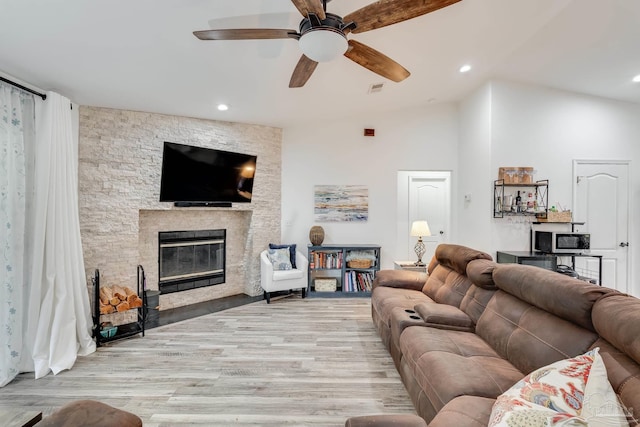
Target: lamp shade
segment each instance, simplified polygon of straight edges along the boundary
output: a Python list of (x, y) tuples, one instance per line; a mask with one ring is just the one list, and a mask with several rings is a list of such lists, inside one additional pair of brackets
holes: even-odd
[(431, 234), (427, 221), (422, 220), (420, 221), (413, 221), (411, 229), (410, 236), (419, 237), (430, 236)]
[(312, 29), (304, 33), (299, 40), (299, 45), (305, 56), (314, 61), (319, 62), (324, 62), (329, 61), (345, 53), (348, 47), (348, 43), (344, 34), (334, 29), (323, 27), (324, 28)]

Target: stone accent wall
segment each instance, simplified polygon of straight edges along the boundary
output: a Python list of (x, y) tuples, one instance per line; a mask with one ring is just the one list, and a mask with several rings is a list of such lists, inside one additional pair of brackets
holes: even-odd
[[(80, 108), (79, 149), (79, 214), (85, 266), (88, 278), (92, 278), (95, 268), (100, 270), (102, 286), (120, 284), (136, 287), (136, 265), (142, 264), (147, 274), (147, 289), (157, 289), (157, 231), (208, 229), (227, 228), (227, 281), (221, 285), (161, 296), (161, 308), (169, 308), (241, 293), (253, 296), (261, 294), (260, 282), (259, 253), (271, 242), (280, 241), (282, 129), (262, 126), (84, 106)], [(252, 202), (248, 204), (234, 204), (232, 208), (175, 208), (172, 203), (159, 203), (159, 196), (163, 141), (258, 155)], [(161, 225), (170, 229), (160, 230)]]

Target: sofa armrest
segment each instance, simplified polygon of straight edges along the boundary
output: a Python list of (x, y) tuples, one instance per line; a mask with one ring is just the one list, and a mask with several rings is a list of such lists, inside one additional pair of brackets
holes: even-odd
[(427, 325), (443, 329), (451, 329), (461, 331), (466, 331), (473, 332), (475, 328), (473, 321), (468, 315), (457, 307), (446, 304), (425, 302), (414, 305), (414, 309), (417, 313)]
[(372, 415), (352, 417), (345, 422), (345, 427), (424, 427), (428, 427), (425, 420), (416, 415), (408, 414), (383, 414), (379, 415)]
[(406, 270), (382, 270), (377, 273), (373, 283), (373, 288), (380, 286), (408, 289), (422, 291), (428, 276), (426, 273)]
[(308, 268), (308, 260), (300, 251), (296, 251), (296, 269), (298, 269), (302, 270), (306, 272)]

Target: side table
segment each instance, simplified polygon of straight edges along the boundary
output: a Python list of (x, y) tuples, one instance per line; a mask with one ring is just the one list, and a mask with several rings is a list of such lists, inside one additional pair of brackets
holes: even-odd
[(416, 266), (414, 261), (394, 261), (394, 269), (399, 270), (405, 270), (423, 272), (427, 273), (427, 266)]

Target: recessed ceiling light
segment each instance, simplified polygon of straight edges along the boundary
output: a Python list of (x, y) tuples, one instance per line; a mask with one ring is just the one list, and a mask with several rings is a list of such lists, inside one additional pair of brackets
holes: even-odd
[(632, 80), (632, 81), (637, 83), (640, 82), (640, 74), (638, 75), (636, 75)]
[(459, 72), (461, 73), (465, 73), (471, 70), (471, 66), (467, 64), (466, 64), (461, 67), (460, 66)]
[(227, 111), (229, 108), (229, 106), (225, 104), (218, 104), (217, 109), (220, 111)]

